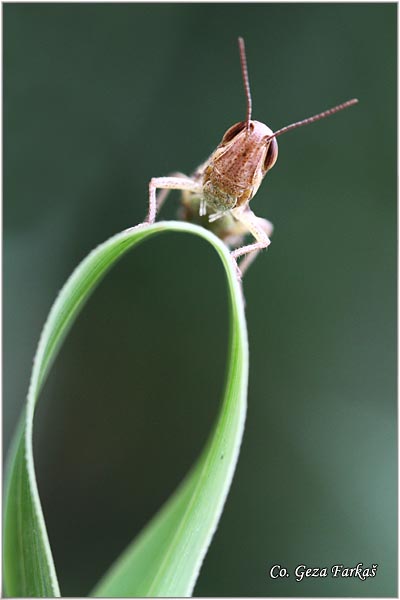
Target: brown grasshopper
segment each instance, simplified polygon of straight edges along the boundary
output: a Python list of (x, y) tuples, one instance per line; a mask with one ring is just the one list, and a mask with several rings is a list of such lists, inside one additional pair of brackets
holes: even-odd
[[(265, 175), (274, 165), (278, 156), (278, 148), (276, 137), (296, 128), (324, 118), (357, 103), (358, 99), (353, 99), (313, 116), (284, 127), (274, 132), (265, 124), (251, 119), (252, 107), (244, 40), (238, 38), (242, 75), (247, 101), (247, 113), (246, 120), (235, 124), (226, 131), (221, 142), (208, 160), (197, 168), (190, 177), (176, 172), (172, 176), (152, 178), (149, 184), (149, 207), (146, 223), (154, 223), (157, 214), (171, 189), (182, 190), (180, 215), (181, 219), (200, 224), (211, 230), (231, 248), (237, 246), (231, 253), (240, 278), (261, 249), (269, 247), (273, 226), (268, 220), (256, 216), (250, 208), (249, 203), (256, 193)], [(242, 245), (247, 233), (252, 233), (256, 241), (246, 245)], [(244, 257), (240, 263), (240, 270), (237, 264), (238, 257)], [(156, 199), (156, 189), (163, 189)]]

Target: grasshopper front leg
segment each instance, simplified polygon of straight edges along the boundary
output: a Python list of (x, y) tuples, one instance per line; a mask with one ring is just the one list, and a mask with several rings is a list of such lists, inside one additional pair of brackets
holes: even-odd
[[(156, 189), (162, 189), (168, 190), (175, 189), (185, 191), (190, 191), (196, 193), (202, 193), (202, 185), (196, 181), (186, 176), (180, 176), (178, 177), (166, 177), (152, 178), (149, 183), (149, 205), (148, 214), (146, 220), (147, 223), (152, 224), (156, 220), (157, 208)], [(164, 198), (161, 200), (165, 200), (165, 196)]]
[[(156, 211), (157, 215), (158, 215), (168, 196), (171, 191), (171, 188), (167, 189), (168, 188), (164, 188), (157, 194), (156, 199)], [(184, 174), (180, 172), (172, 172), (166, 177), (171, 178), (171, 177), (178, 178), (189, 179), (192, 177), (188, 177)]]
[[(243, 256), (240, 262), (240, 269), (242, 276), (245, 274), (250, 266), (254, 261), (259, 254), (260, 250), (255, 250), (248, 253)], [(269, 221), (267, 219), (258, 217), (258, 222), (261, 228), (262, 228), (269, 238), (271, 237), (273, 232), (274, 228), (273, 224)]]
[(260, 250), (266, 248), (270, 245), (271, 241), (269, 237), (273, 231), (273, 225), (265, 219), (260, 218), (255, 215), (248, 206), (236, 208), (231, 211), (233, 216), (246, 227), (246, 228), (254, 237), (257, 242), (240, 247), (230, 253), (236, 264), (239, 257), (244, 256), (238, 268), (242, 276), (247, 269), (256, 257)]

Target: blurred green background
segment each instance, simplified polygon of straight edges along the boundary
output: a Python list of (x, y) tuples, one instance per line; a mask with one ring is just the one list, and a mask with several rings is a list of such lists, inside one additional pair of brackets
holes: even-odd
[[(42, 325), (56, 294), (77, 263), (96, 245), (118, 231), (142, 221), (147, 209), (148, 179), (177, 170), (189, 173), (212, 152), (227, 128), (244, 117), (245, 109), (236, 38), (241, 34), (246, 40), (255, 118), (275, 129), (356, 96), (359, 106), (279, 139), (280, 158), (251, 204), (255, 212), (275, 224), (272, 246), (254, 264), (245, 279), (251, 359), (247, 426), (237, 471), (221, 522), (202, 569), (194, 594), (206, 596), (396, 596), (397, 538), (396, 383), (396, 4), (4, 4), (4, 441), (7, 448), (27, 392), (32, 360)], [(130, 253), (100, 285), (79, 318), (59, 356), (38, 407), (34, 442), (40, 491), (63, 595), (84, 595), (174, 489), (202, 447), (216, 413), (223, 385), (227, 339), (227, 298), (223, 270), (216, 255), (206, 243), (188, 236), (166, 235)], [(354, 579), (272, 580), (268, 575), (271, 565), (329, 567), (335, 563), (350, 566), (379, 564), (377, 576), (364, 582)], [(179, 194), (174, 195), (163, 210), (164, 218), (174, 218)]]

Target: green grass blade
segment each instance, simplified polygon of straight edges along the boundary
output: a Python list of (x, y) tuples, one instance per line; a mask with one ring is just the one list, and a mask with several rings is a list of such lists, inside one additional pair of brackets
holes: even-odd
[(77, 268), (64, 286), (52, 308), (42, 333), (34, 363), (26, 410), (16, 435), (9, 457), (5, 487), (4, 544), (4, 578), (7, 594), (11, 596), (40, 597), (60, 595), (57, 579), (40, 502), (35, 475), (32, 446), (32, 430), (35, 405), (47, 375), (65, 336), (81, 308), (102, 277), (125, 252), (142, 241), (162, 232), (173, 231), (192, 233), (204, 238), (214, 246), (224, 264), (229, 290), (231, 322), (227, 378), (224, 397), (216, 424), (199, 460), (170, 499), (99, 583), (93, 594), (101, 596), (186, 596), (191, 594), (203, 560), (220, 517), (233, 475), (239, 451), (245, 418), (248, 369), (247, 335), (241, 291), (229, 253), (221, 241), (203, 228), (179, 222), (161, 222), (150, 226), (133, 228), (116, 235), (91, 252)]

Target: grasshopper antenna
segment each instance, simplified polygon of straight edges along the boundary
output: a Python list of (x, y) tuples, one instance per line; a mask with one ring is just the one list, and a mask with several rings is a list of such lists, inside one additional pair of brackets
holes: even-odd
[(316, 121), (332, 115), (342, 110), (354, 105), (358, 103), (358, 99), (354, 98), (318, 114), (300, 121), (293, 123), (278, 130), (270, 136), (268, 136), (267, 141), (291, 130), (306, 125), (310, 124)]
[(242, 74), (247, 103), (247, 113), (246, 118), (247, 130), (249, 130), (250, 123), (251, 119), (252, 109), (252, 103), (249, 80), (247, 64), (245, 46), (244, 39), (239, 36), (238, 41), (239, 49), (241, 65)]

